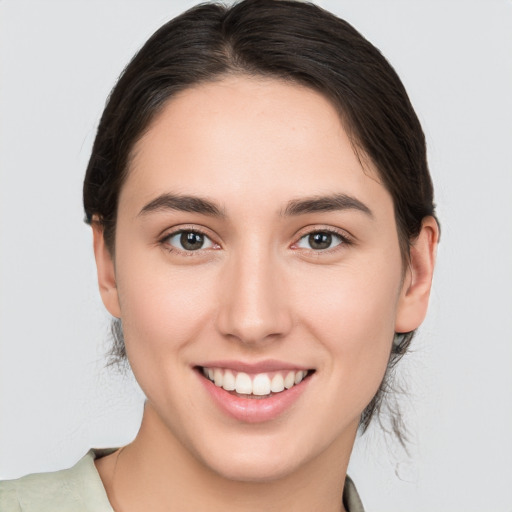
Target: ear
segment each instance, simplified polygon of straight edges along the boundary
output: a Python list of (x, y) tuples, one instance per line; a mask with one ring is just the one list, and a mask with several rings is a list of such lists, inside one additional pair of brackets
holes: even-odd
[(420, 233), (410, 248), (410, 262), (406, 271), (398, 304), (395, 326), (395, 332), (409, 332), (419, 327), (426, 315), (430, 294), (439, 236), (439, 227), (436, 221), (431, 215), (423, 219)]
[(110, 252), (105, 243), (102, 226), (98, 220), (93, 220), (92, 224), (94, 252), (96, 261), (99, 289), (102, 300), (106, 308), (112, 316), (119, 318), (121, 317), (117, 287), (116, 282), (114, 261)]

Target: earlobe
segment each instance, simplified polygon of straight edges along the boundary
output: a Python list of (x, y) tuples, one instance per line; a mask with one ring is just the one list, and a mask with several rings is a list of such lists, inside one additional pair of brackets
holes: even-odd
[(103, 228), (98, 220), (93, 220), (92, 224), (94, 252), (96, 263), (99, 289), (102, 300), (106, 308), (112, 316), (119, 318), (121, 317), (116, 279), (114, 262), (111, 254), (105, 243), (103, 232)]
[(410, 247), (410, 261), (400, 295), (395, 326), (395, 332), (409, 332), (417, 329), (424, 319), (427, 311), (430, 294), (439, 236), (439, 227), (434, 217), (428, 216), (423, 219), (421, 230), (417, 238)]

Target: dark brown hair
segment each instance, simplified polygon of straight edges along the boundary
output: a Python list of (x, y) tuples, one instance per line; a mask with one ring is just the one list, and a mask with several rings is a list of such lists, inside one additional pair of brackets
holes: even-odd
[[(361, 161), (368, 157), (379, 171), (380, 179), (393, 198), (398, 233), (404, 262), (408, 262), (409, 244), (419, 235), (423, 217), (434, 215), (433, 188), (427, 165), (424, 134), (400, 79), (381, 53), (347, 22), (310, 3), (282, 0), (246, 0), (229, 7), (217, 4), (198, 5), (162, 26), (146, 43), (125, 69), (111, 93), (101, 119), (84, 181), (84, 207), (88, 224), (95, 218), (101, 223), (107, 245), (113, 255), (115, 248), (115, 228), (119, 193), (125, 179), (132, 148), (170, 97), (191, 86), (220, 79), (225, 76), (236, 74), (271, 77), (307, 86), (323, 94), (335, 107)], [(378, 392), (361, 416), (361, 429), (366, 430), (374, 413), (379, 410), (389, 385), (387, 374)], [(402, 334), (391, 350), (388, 374), (408, 348), (414, 332)], [(113, 325), (115, 355), (125, 358), (121, 325), (119, 321)], [(392, 424), (395, 431), (400, 420), (397, 415)]]

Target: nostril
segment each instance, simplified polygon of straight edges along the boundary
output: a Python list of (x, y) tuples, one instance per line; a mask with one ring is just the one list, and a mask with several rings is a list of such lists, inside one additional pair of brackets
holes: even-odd
[(275, 279), (271, 269), (265, 268), (265, 272), (259, 272), (254, 269), (262, 262), (254, 262), (251, 266), (252, 257), (243, 262), (244, 268), (249, 267), (250, 278), (242, 271), (233, 277), (223, 290), (216, 321), (217, 328), (223, 335), (246, 345), (274, 342), (289, 334), (293, 326), (292, 316), (288, 306), (289, 297), (283, 292), (284, 287), (279, 285), (279, 279)]

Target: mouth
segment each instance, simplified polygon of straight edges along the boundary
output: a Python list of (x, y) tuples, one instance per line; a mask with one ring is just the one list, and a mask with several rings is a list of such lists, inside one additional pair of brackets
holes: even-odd
[(306, 403), (304, 396), (312, 396), (308, 389), (317, 389), (312, 384), (316, 370), (282, 361), (276, 360), (266, 360), (253, 363), (229, 360), (205, 362), (193, 367), (208, 396), (221, 412), (238, 422), (249, 424), (272, 422), (278, 418), (291, 414), (302, 404)]
[(245, 372), (227, 368), (217, 367), (198, 366), (196, 369), (203, 377), (230, 394), (239, 398), (252, 399), (267, 399), (280, 394), (297, 386), (302, 382), (310, 377), (314, 373), (313, 369), (304, 370), (302, 369), (294, 369), (278, 370), (256, 373)]

